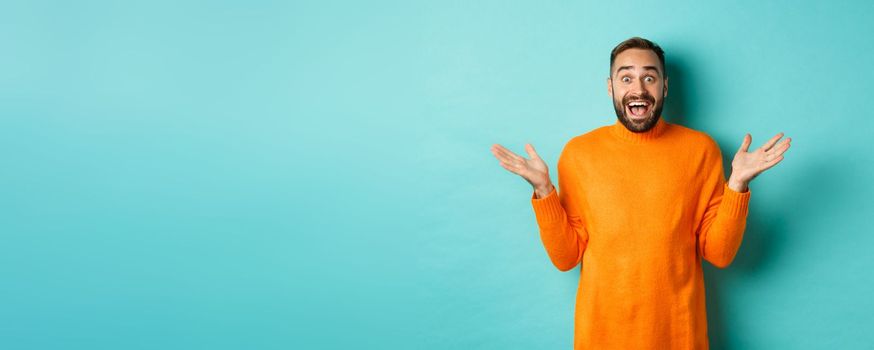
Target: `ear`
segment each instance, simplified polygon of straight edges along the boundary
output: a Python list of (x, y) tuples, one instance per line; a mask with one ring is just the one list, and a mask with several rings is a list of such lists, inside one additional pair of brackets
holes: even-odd
[(607, 85), (608, 95), (612, 98), (613, 96), (612, 81), (610, 77), (608, 77), (607, 80)]
[(667, 97), (668, 93), (668, 80), (670, 80), (666, 77), (664, 81), (663, 98)]

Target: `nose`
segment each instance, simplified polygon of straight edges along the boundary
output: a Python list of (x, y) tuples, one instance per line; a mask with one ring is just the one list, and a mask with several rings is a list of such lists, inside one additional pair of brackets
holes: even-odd
[(646, 90), (645, 82), (641, 79), (637, 79), (634, 83), (628, 85), (627, 94), (634, 96), (637, 98), (647, 98), (648, 95), (650, 95), (648, 90)]
[(637, 83), (636, 84), (632, 84), (632, 91), (637, 94), (639, 94), (645, 92), (645, 87), (643, 79), (637, 79)]

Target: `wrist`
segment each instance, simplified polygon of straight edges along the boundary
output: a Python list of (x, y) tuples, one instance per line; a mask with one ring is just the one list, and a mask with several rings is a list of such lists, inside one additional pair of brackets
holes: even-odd
[(736, 192), (746, 192), (748, 189), (748, 182), (746, 181), (741, 180), (733, 178), (730, 178), (727, 184), (730, 189)]
[(552, 183), (547, 183), (546, 185), (540, 186), (535, 186), (534, 189), (536, 195), (538, 199), (543, 198), (547, 196), (554, 190), (554, 185), (553, 187)]

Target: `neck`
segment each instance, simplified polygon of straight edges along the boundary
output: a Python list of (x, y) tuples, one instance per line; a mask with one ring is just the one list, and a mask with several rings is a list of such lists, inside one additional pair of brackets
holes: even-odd
[(662, 117), (659, 117), (655, 125), (648, 130), (641, 132), (634, 132), (628, 129), (617, 119), (615, 123), (610, 128), (612, 134), (622, 140), (632, 143), (641, 143), (650, 142), (662, 136), (669, 125)]

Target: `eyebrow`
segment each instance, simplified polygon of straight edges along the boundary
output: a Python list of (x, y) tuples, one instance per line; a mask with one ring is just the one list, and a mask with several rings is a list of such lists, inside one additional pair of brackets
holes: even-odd
[[(660, 73), (657, 67), (653, 66), (643, 66), (643, 69), (646, 70), (653, 70), (657, 72), (658, 73)], [(629, 70), (633, 68), (633, 66), (621, 66), (618, 70), (617, 68), (616, 74), (625, 69), (629, 69)]]

